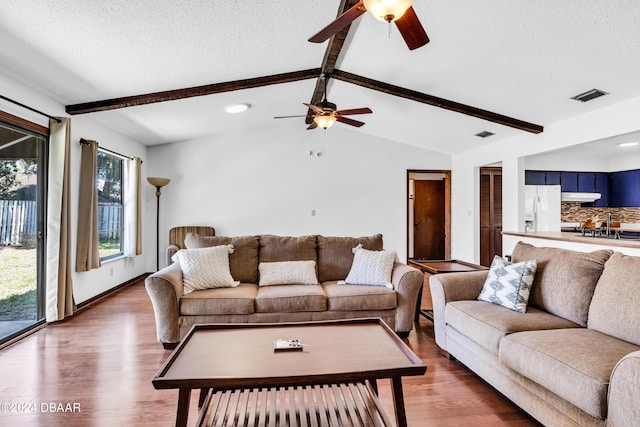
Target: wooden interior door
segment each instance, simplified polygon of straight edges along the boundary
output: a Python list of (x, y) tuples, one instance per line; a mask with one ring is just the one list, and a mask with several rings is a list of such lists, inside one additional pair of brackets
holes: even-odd
[(502, 256), (502, 172), (501, 168), (489, 167), (485, 168), (481, 168), (480, 175), (480, 264), (484, 266), (489, 266), (495, 255)]
[(445, 197), (445, 180), (414, 180), (414, 259), (441, 260), (446, 258), (446, 248)]

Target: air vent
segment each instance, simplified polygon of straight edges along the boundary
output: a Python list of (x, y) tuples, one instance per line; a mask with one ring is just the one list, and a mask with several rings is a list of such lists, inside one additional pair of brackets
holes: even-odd
[(491, 136), (495, 134), (494, 133), (487, 131), (483, 131), (474, 135), (481, 138), (486, 138)]
[(588, 91), (581, 94), (575, 96), (570, 99), (573, 99), (582, 102), (586, 102), (602, 96), (608, 94), (608, 93), (601, 90), (595, 89), (593, 89)]

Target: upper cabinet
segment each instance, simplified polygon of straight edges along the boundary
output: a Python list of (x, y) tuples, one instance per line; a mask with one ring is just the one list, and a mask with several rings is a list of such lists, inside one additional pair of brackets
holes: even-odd
[(620, 207), (640, 207), (640, 170), (636, 169), (636, 170), (623, 171), (611, 173), (611, 206)]
[(607, 207), (611, 206), (611, 193), (610, 188), (611, 174), (602, 172), (597, 172), (599, 173), (595, 173), (595, 192), (599, 193), (602, 195), (601, 199), (594, 202), (594, 207)]
[[(561, 171), (547, 171), (525, 170), (525, 185), (561, 185), (561, 192), (595, 192), (601, 194), (601, 199), (594, 202), (594, 207), (623, 206), (621, 205), (614, 205), (611, 188), (613, 174), (604, 172), (583, 172)], [(626, 177), (618, 179), (631, 179)], [(636, 172), (640, 173), (640, 169)]]

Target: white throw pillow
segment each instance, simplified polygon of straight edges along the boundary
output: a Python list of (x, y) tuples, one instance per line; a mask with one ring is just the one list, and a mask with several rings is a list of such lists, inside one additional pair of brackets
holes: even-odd
[(318, 284), (316, 273), (316, 265), (315, 261), (310, 260), (308, 261), (295, 261), (273, 262), (261, 262), (259, 265), (259, 286), (283, 285), (290, 284), (294, 284), (311, 285)]
[(374, 251), (363, 249), (362, 244), (353, 249), (354, 257), (352, 265), (347, 277), (344, 281), (339, 281), (338, 284), (382, 286), (392, 289), (391, 276), (396, 256), (395, 251), (389, 251), (385, 250), (379, 251)]
[(525, 313), (527, 308), (529, 296), (537, 268), (537, 260), (534, 259), (513, 264), (505, 260), (499, 256), (495, 256), (491, 264), (489, 272), (478, 300), (494, 303), (517, 312)]
[(183, 275), (184, 295), (196, 290), (238, 286), (240, 282), (234, 280), (230, 272), (229, 259), (229, 255), (234, 249), (232, 245), (223, 245), (214, 247), (204, 248), (184, 249), (177, 252), (175, 256), (180, 265)]

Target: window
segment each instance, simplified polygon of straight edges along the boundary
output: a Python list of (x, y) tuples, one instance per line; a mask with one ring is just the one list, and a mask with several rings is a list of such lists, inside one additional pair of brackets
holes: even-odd
[(123, 159), (119, 157), (102, 150), (98, 150), (97, 159), (97, 178), (96, 183), (98, 194), (98, 220), (99, 242), (99, 252), (101, 261), (117, 257), (123, 255), (123, 211)]

